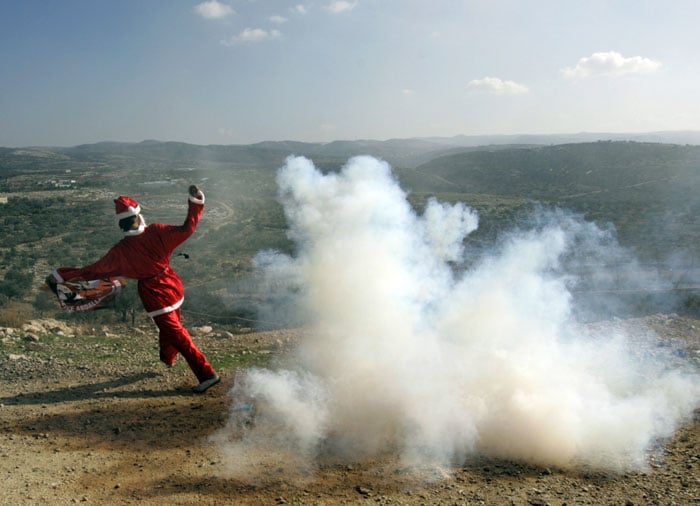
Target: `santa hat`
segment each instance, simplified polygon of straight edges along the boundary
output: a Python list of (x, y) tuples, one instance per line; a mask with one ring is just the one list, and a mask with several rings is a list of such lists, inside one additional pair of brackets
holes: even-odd
[(120, 196), (114, 200), (115, 206), (116, 218), (119, 220), (126, 218), (130, 216), (134, 216), (140, 214), (141, 210), (140, 205), (133, 199), (127, 196)]

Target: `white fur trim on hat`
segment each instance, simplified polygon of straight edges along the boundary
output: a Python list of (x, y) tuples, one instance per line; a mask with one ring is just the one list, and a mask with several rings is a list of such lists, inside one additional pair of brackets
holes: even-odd
[(135, 207), (129, 206), (126, 211), (116, 214), (117, 221), (128, 217), (137, 215), (141, 213), (141, 208), (139, 204)]

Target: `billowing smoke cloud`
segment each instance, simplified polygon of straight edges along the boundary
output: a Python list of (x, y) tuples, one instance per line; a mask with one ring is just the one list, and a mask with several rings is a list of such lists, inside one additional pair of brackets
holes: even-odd
[[(236, 382), (230, 424), (218, 437), (231, 456), (246, 468), (277, 451), (293, 455), (302, 466), (322, 457), (347, 462), (393, 453), (412, 463), (449, 465), (475, 454), (564, 467), (585, 466), (614, 470), (645, 467), (649, 451), (688, 418), (700, 400), (700, 382), (695, 374), (669, 368), (663, 361), (646, 358), (622, 331), (592, 332), (572, 320), (572, 291), (579, 281), (567, 268), (588, 250), (600, 259), (611, 251), (618, 261), (621, 250), (610, 233), (560, 210), (541, 214), (529, 230), (508, 233), (490, 253), (464, 266), (464, 238), (478, 227), (478, 215), (463, 204), (449, 205), (431, 200), (420, 217), (413, 211), (387, 164), (370, 157), (353, 157), (339, 173), (321, 174), (307, 158), (290, 157), (278, 174), (279, 193), (297, 251), (292, 257), (268, 251), (257, 258), (266, 280), (277, 288), (292, 287), (295, 311), (307, 322), (305, 337), (286, 369), (252, 370)], [(246, 425), (249, 401), (256, 412), (253, 426)]]

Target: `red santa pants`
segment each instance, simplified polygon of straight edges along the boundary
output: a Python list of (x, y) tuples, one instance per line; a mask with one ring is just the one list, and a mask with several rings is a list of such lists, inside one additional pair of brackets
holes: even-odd
[(210, 378), (215, 372), (203, 353), (197, 348), (188, 332), (183, 326), (181, 322), (181, 314), (179, 309), (167, 313), (156, 316), (153, 318), (159, 330), (160, 360), (168, 365), (172, 365), (175, 361), (177, 354), (180, 353), (185, 359), (189, 366), (200, 382)]

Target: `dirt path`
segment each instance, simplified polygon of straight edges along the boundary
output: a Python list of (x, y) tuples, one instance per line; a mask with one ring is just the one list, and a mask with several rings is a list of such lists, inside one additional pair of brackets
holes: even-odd
[[(158, 364), (154, 342), (142, 336), (124, 336), (100, 341), (79, 337), (74, 355), (58, 354), (56, 341), (33, 343), (4, 342), (0, 352), (0, 477), (3, 481), (2, 504), (155, 504), (387, 504), (584, 505), (700, 504), (700, 416), (679, 431), (667, 446), (664, 460), (651, 460), (650, 471), (613, 475), (532, 467), (512, 462), (473, 458), (459, 467), (445, 470), (408, 468), (389, 455), (384, 460), (356, 463), (319, 463), (317, 468), (288, 473), (289, 462), (272, 458), (249, 473), (249, 481), (230, 477), (226, 456), (210, 438), (226, 424), (231, 401), (227, 394), (238, 366), (233, 361), (221, 369), (224, 381), (200, 397), (189, 392), (194, 379), (181, 361), (170, 371)], [(225, 357), (238, 356), (241, 361), (273, 356), (293, 335), (290, 330), (237, 336), (232, 340), (214, 336), (199, 336), (197, 340), (214, 362), (224, 362)], [(695, 322), (679, 319), (667, 323), (676, 337), (694, 327)], [(689, 352), (697, 350), (700, 341), (695, 334), (685, 341)], [(93, 351), (82, 356), (76, 354), (87, 347)]]

